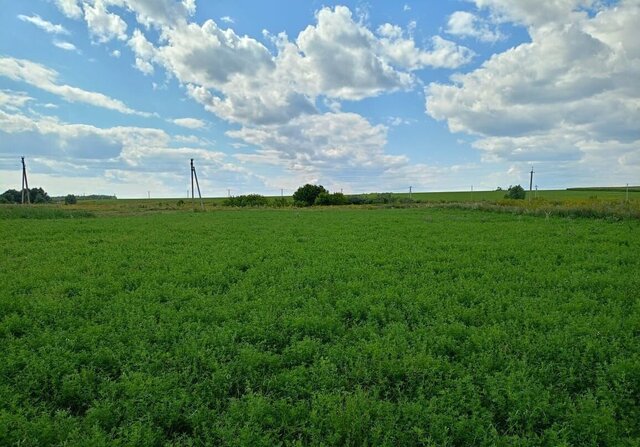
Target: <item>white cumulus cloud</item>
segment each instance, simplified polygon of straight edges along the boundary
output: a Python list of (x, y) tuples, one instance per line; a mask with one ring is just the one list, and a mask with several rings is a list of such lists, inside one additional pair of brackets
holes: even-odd
[(82, 8), (78, 5), (78, 0), (55, 0), (56, 5), (64, 15), (70, 18), (77, 19), (82, 18), (83, 14)]
[(449, 34), (461, 37), (471, 37), (483, 42), (495, 42), (504, 38), (502, 34), (498, 29), (494, 29), (483, 19), (467, 11), (457, 11), (449, 16), (446, 32)]
[[(510, 9), (501, 1), (476, 2), (495, 9), (504, 16), (527, 24), (532, 41), (495, 55), (475, 71), (453, 76), (453, 83), (432, 83), (426, 88), (428, 114), (434, 118), (446, 121), (452, 131), (477, 135), (475, 146), (483, 151), (486, 159), (528, 162), (552, 162), (572, 161), (583, 167), (607, 166), (608, 172), (623, 175), (640, 166), (629, 166), (636, 158), (629, 155), (640, 151), (640, 62), (640, 45), (637, 38), (637, 25), (640, 18), (640, 2), (628, 0), (611, 7), (601, 5), (597, 13), (589, 17), (579, 7), (589, 6), (593, 2), (545, 2), (536, 10), (532, 3), (522, 2)], [(556, 15), (551, 23), (540, 19), (553, 13), (563, 12), (564, 22)]]
[(103, 43), (116, 38), (120, 40), (126, 40), (127, 36), (126, 32), (127, 28), (126, 22), (117, 14), (111, 13), (107, 10), (107, 4), (101, 0), (96, 0), (93, 5), (84, 2), (84, 15), (90, 34), (99, 42)]

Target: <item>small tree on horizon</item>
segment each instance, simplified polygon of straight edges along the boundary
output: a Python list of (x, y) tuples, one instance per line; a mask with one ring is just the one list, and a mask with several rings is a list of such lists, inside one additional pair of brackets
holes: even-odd
[(293, 195), (294, 203), (304, 206), (312, 206), (315, 202), (317, 197), (322, 193), (328, 193), (328, 191), (321, 185), (304, 184), (306, 185), (299, 187)]
[(525, 199), (526, 194), (524, 189), (521, 185), (517, 184), (519, 185), (511, 186), (509, 187), (504, 197), (507, 199), (513, 199), (520, 200)]
[(73, 205), (77, 203), (77, 199), (75, 195), (71, 194), (69, 194), (65, 197), (64, 201), (65, 205)]

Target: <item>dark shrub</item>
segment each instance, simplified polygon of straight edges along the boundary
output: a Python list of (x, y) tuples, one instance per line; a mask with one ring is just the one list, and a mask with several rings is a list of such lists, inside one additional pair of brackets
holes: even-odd
[(329, 193), (322, 185), (316, 185), (306, 184), (299, 188), (293, 195), (294, 203), (299, 206), (312, 206), (315, 202), (317, 197), (322, 193)]
[(75, 195), (71, 194), (70, 194), (66, 196), (64, 200), (65, 205), (73, 205), (77, 203), (77, 199)]
[(519, 185), (514, 185), (516, 186), (510, 186), (507, 191), (507, 194), (505, 194), (505, 198), (510, 199), (515, 199), (520, 200), (525, 198), (525, 191), (523, 187)]

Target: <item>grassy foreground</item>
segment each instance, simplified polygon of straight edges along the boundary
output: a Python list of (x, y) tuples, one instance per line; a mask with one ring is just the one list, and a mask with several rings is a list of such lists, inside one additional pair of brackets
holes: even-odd
[(168, 212), (143, 216), (54, 219), (0, 219), (0, 445), (459, 445), (639, 445), (640, 435), (640, 220), (622, 220), (547, 218), (456, 209), (407, 209), (261, 210), (194, 213)]

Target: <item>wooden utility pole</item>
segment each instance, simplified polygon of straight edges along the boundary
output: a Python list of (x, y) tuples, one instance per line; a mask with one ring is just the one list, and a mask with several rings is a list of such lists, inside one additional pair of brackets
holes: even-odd
[(25, 196), (26, 198), (26, 203), (30, 205), (30, 194), (26, 169), (25, 160), (24, 162), (24, 157), (21, 157), (22, 167), (22, 180), (21, 199), (21, 203), (25, 205)]
[(201, 192), (199, 186), (199, 184), (195, 167), (193, 163), (194, 159), (191, 159), (191, 192), (192, 202), (193, 204), (195, 200), (194, 197), (195, 194), (194, 189), (194, 181), (197, 188), (200, 201), (201, 207), (204, 211), (204, 205), (202, 199)]

